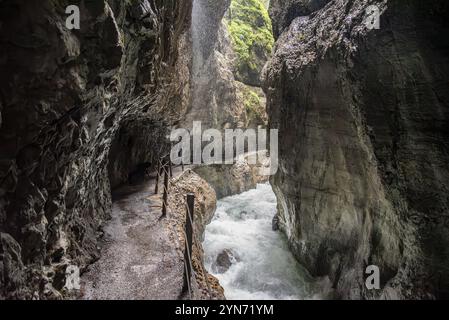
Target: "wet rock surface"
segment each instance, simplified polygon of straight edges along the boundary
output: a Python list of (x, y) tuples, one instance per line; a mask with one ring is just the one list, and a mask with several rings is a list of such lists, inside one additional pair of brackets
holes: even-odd
[(169, 197), (170, 211), (168, 222), (171, 228), (171, 240), (177, 244), (177, 249), (183, 260), (185, 245), (184, 231), (187, 211), (186, 202), (186, 195), (190, 193), (195, 195), (195, 200), (193, 226), (193, 247), (192, 266), (195, 273), (195, 281), (193, 281), (194, 293), (192, 298), (204, 300), (212, 299), (224, 300), (224, 291), (216, 278), (207, 272), (204, 266), (204, 253), (202, 243), (206, 226), (211, 222), (216, 210), (217, 198), (214, 190), (208, 183), (193, 171), (187, 170), (181, 175), (171, 184)]
[[(335, 0), (322, 7), (303, 9), (302, 3), (315, 3), (311, 1), (290, 1), (297, 10), (290, 16), (284, 1), (272, 1), (272, 16), (279, 36), (272, 61), (266, 69), (266, 86), (270, 126), (280, 130), (280, 170), (271, 180), (277, 197), (280, 225), (287, 235), (294, 253), (314, 276), (329, 276), (340, 298), (446, 298), (449, 281), (445, 269), (449, 259), (447, 222), (449, 177), (447, 143), (448, 133), (449, 99), (445, 85), (448, 81), (448, 43), (446, 38), (448, 6), (446, 1), (345, 1)], [(378, 265), (381, 272), (381, 290), (368, 291), (364, 285), (366, 265)], [(378, 4), (381, 14), (381, 29), (368, 30), (365, 23), (366, 9), (369, 4)]]
[[(206, 56), (199, 56), (193, 57), (193, 63), (189, 79), (190, 83), (190, 95), (189, 100), (185, 100), (187, 113), (185, 118), (182, 122), (181, 128), (192, 128), (192, 121), (201, 121), (204, 128), (242, 127), (245, 120), (245, 111), (244, 104), (239, 100), (238, 93), (238, 85), (233, 74), (232, 55), (232, 50), (228, 32), (225, 26), (220, 24), (217, 34), (217, 42), (212, 46), (213, 50)], [(194, 48), (199, 45), (197, 40), (193, 39), (192, 51), (198, 52), (199, 49)]]
[(221, 274), (221, 273), (225, 273), (234, 263), (239, 261), (239, 260), (231, 250), (227, 249), (225, 249), (219, 254), (218, 255), (215, 262), (212, 266), (212, 268), (213, 272)]
[(165, 220), (159, 220), (161, 213), (161, 201), (160, 196), (154, 196), (154, 179), (153, 182), (137, 186), (123, 188), (118, 191), (124, 195), (118, 195), (112, 210), (112, 220), (108, 222), (105, 228), (105, 236), (101, 243), (102, 248), (100, 260), (89, 267), (82, 278), (82, 298), (90, 300), (137, 300), (160, 299), (177, 299), (180, 295), (183, 283), (183, 263), (176, 251), (175, 244), (169, 240), (169, 230)]
[[(142, 163), (154, 163), (163, 151), (167, 125), (181, 117), (181, 104), (170, 101), (168, 97), (179, 95), (180, 86), (172, 85), (173, 69), (178, 60), (178, 41), (189, 25), (191, 2), (187, 1), (117, 1), (62, 1), (0, 1), (0, 154), (0, 231), (2, 239), (0, 248), (0, 298), (28, 298), (59, 299), (60, 295), (51, 285), (60, 264), (72, 264), (82, 268), (100, 257), (96, 242), (104, 220), (111, 215), (111, 188), (128, 182), (129, 175)], [(65, 7), (70, 4), (79, 4), (81, 11), (81, 30), (69, 31), (65, 26)]]
[(250, 164), (247, 157), (237, 160), (234, 165), (219, 164), (196, 166), (193, 170), (209, 183), (215, 191), (218, 199), (242, 193), (249, 190), (256, 188), (258, 183), (267, 183), (269, 179), (269, 176), (264, 176), (260, 174), (261, 170), (262, 169), (269, 165), (269, 159), (258, 159), (257, 164)]
[[(155, 178), (135, 186), (123, 187), (116, 191), (111, 220), (105, 227), (105, 236), (101, 242), (102, 252), (100, 260), (90, 266), (82, 277), (81, 299), (110, 300), (173, 300), (185, 298), (183, 291), (184, 277), (184, 252), (185, 198), (187, 193), (195, 193), (195, 209), (194, 230), (197, 238), (201, 239), (205, 228), (215, 212), (216, 200), (215, 194), (205, 181), (190, 171), (183, 172), (179, 167), (173, 171), (174, 179), (170, 184), (167, 217), (162, 218), (162, 192), (155, 194)], [(202, 246), (200, 242), (195, 242), (193, 265), (196, 276), (192, 282), (193, 292), (192, 299), (222, 298), (222, 290), (216, 280), (204, 271)]]
[[(204, 128), (243, 128), (250, 127), (255, 128), (259, 125), (266, 125), (265, 98), (263, 92), (258, 88), (254, 88), (237, 80), (236, 73), (236, 56), (227, 24), (223, 22), (223, 18), (230, 5), (231, 1), (216, 1), (202, 0), (196, 2), (192, 12), (193, 22), (190, 35), (191, 39), (185, 43), (182, 52), (185, 59), (190, 58), (191, 64), (190, 68), (179, 74), (182, 82), (189, 90), (184, 90), (184, 94), (181, 104), (186, 113), (186, 117), (181, 121), (179, 127), (191, 129), (193, 121), (201, 121)], [(258, 60), (262, 66), (266, 62), (267, 54)], [(186, 68), (181, 64), (179, 68)]]
[(256, 188), (256, 180), (252, 173), (250, 166), (245, 161), (240, 161), (233, 165), (210, 165), (197, 167), (195, 170), (198, 174), (208, 181), (215, 190), (218, 199), (237, 194)]
[[(85, 271), (86, 267), (100, 258), (101, 248), (97, 241), (106, 233), (103, 229), (116, 205), (112, 203), (111, 191), (127, 183), (137, 187), (143, 183), (147, 172), (154, 169), (159, 157), (168, 152), (167, 129), (185, 119), (192, 103), (192, 36), (191, 23), (192, 1), (157, 1), (153, 0), (125, 1), (24, 1), (5, 0), (0, 2), (0, 161), (0, 233), (2, 237), (0, 248), (0, 298), (43, 299), (59, 299), (71, 295), (64, 290), (66, 268), (73, 265)], [(230, 3), (204, 0), (202, 4), (208, 11), (207, 26), (200, 30), (211, 36), (200, 38), (203, 57), (209, 57), (217, 42), (226, 41), (225, 36), (218, 40), (222, 16)], [(68, 31), (65, 26), (65, 7), (70, 4), (79, 5), (81, 10), (81, 30)], [(223, 98), (220, 104), (227, 99), (229, 85), (234, 86), (231, 72), (228, 83), (222, 67), (211, 78), (224, 88), (216, 93)], [(244, 110), (243, 105), (235, 106), (223, 106), (224, 122), (238, 123)], [(133, 221), (139, 217), (121, 211), (122, 219)], [(203, 274), (218, 291), (220, 287), (216, 279)], [(214, 62), (225, 66), (227, 61), (214, 57)], [(229, 99), (234, 101), (238, 98), (234, 89)], [(202, 105), (207, 111), (211, 104)]]

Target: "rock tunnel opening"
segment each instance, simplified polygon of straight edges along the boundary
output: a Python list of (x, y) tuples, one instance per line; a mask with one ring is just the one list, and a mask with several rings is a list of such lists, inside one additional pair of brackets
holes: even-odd
[(123, 185), (135, 185), (143, 183), (148, 177), (148, 172), (152, 172), (156, 170), (157, 162), (164, 152), (167, 152), (169, 144), (166, 143), (166, 127), (149, 119), (134, 119), (123, 122), (112, 141), (108, 157), (108, 175), (112, 191)]

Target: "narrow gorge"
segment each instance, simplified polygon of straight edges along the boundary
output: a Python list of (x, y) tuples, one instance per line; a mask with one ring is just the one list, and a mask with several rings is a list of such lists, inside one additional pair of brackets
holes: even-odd
[[(446, 271), (449, 261), (449, 37), (449, 2), (441, 0), (0, 0), (0, 300), (137, 300), (160, 299), (178, 300), (431, 299), (449, 299), (449, 277)], [(236, 136), (233, 144), (217, 139), (229, 131), (245, 133), (241, 151)], [(68, 29), (68, 6), (79, 8), (79, 28)], [(180, 141), (173, 139), (173, 132), (183, 132), (194, 141), (183, 145), (181, 155), (173, 150)], [(379, 288), (371, 289), (367, 284), (369, 266), (379, 269)], [(195, 142), (197, 123), (206, 132)], [(252, 131), (258, 136), (256, 146), (252, 149)], [(275, 132), (275, 136), (260, 137), (260, 132)], [(188, 220), (192, 198), (193, 220)], [(233, 162), (225, 161), (230, 149)], [(200, 148), (199, 163), (194, 152)]]

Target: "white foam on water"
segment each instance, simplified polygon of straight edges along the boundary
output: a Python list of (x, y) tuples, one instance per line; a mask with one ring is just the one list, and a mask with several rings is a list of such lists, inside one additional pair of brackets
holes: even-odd
[[(281, 232), (273, 232), (272, 227), (272, 220), (276, 213), (276, 198), (269, 184), (260, 184), (256, 189), (234, 196), (223, 199), (218, 202), (216, 214), (211, 224), (207, 226), (203, 245), (205, 252), (205, 264), (207, 269), (218, 278), (225, 291), (226, 298), (230, 300), (256, 300), (278, 299), (283, 300), (316, 298), (311, 292), (312, 280), (300, 265), (289, 250), (286, 239)], [(233, 264), (225, 273), (220, 274), (214, 273), (213, 265), (218, 255), (226, 249), (231, 250), (236, 256), (238, 261)]]

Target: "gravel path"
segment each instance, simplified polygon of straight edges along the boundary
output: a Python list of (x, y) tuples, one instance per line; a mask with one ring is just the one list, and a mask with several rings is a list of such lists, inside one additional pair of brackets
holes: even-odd
[(159, 221), (161, 214), (161, 196), (154, 195), (155, 180), (151, 180), (139, 186), (131, 187), (125, 187), (120, 190), (113, 204), (112, 219), (106, 226), (101, 258), (82, 275), (82, 299), (93, 300), (102, 299), (123, 300), (139, 300), (178, 299), (182, 290), (183, 278), (183, 262), (176, 250), (176, 245), (169, 238), (169, 230), (164, 220)]

